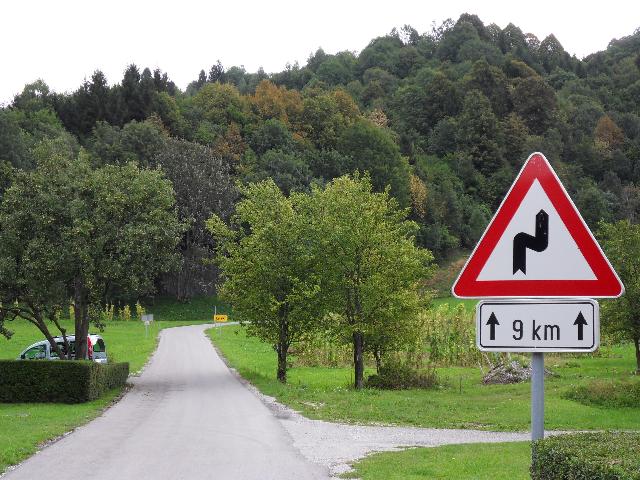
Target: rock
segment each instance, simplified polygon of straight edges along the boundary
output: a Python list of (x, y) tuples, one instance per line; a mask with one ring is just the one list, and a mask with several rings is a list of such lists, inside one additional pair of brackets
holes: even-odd
[[(531, 366), (524, 366), (517, 361), (514, 360), (507, 364), (500, 364), (491, 369), (483, 378), (483, 384), (505, 384), (518, 383), (530, 380), (531, 376)], [(545, 377), (553, 374), (551, 371), (545, 369)]]

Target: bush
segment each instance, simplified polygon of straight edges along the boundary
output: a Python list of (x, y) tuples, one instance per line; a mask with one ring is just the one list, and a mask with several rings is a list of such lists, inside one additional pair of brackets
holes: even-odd
[(434, 369), (430, 369), (425, 371), (415, 369), (403, 363), (397, 362), (390, 362), (380, 368), (378, 374), (370, 375), (365, 382), (365, 386), (369, 388), (386, 389), (396, 390), (400, 389), (419, 388), (429, 388), (434, 387), (437, 383), (437, 376)]
[(568, 391), (564, 395), (565, 398), (587, 405), (593, 405), (608, 408), (635, 407), (640, 406), (640, 381), (617, 381), (595, 380), (586, 385), (577, 386)]
[(585, 433), (557, 436), (534, 442), (531, 469), (531, 478), (535, 480), (640, 480), (640, 433), (625, 433), (602, 432), (598, 433)]
[(97, 399), (108, 390), (125, 385), (129, 372), (129, 363), (100, 364), (87, 361), (33, 361), (5, 360), (0, 362), (0, 402), (14, 403), (19, 402), (33, 403), (38, 402), (71, 403), (79, 403)]

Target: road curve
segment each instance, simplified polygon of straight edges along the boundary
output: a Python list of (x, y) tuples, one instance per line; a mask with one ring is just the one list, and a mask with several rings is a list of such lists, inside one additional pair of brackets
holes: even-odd
[(272, 412), (229, 371), (203, 333), (210, 325), (168, 328), (161, 332), (159, 346), (150, 363), (140, 377), (133, 379), (133, 387), (122, 400), (98, 418), (44, 449), (4, 476), (3, 480), (67, 477), (71, 471), (82, 472), (93, 480), (190, 479), (243, 480), (312, 480), (329, 478), (327, 470), (306, 460), (292, 445), (292, 439)]

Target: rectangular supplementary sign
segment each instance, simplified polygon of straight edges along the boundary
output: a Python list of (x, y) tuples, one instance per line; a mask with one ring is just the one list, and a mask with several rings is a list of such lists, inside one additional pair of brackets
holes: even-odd
[(223, 323), (228, 321), (228, 316), (224, 314), (218, 314), (214, 315), (214, 322), (219, 323)]
[(485, 351), (524, 352), (592, 352), (598, 348), (600, 339), (599, 322), (599, 306), (596, 301), (587, 299), (565, 300), (542, 300), (538, 301), (528, 300), (489, 300), (479, 302), (476, 308), (476, 338), (479, 349)]

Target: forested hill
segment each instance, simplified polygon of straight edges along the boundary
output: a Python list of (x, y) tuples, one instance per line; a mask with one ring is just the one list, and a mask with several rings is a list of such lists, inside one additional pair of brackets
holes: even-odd
[(476, 15), (463, 14), (456, 22), (448, 21), (424, 35), (409, 26), (372, 40), (359, 54), (315, 52), (304, 66), (293, 65), (276, 74), (250, 73), (239, 67), (224, 68), (219, 62), (203, 72), (182, 93), (164, 72), (128, 66), (120, 83), (111, 86), (98, 70), (72, 94), (53, 94), (42, 80), (29, 85), (0, 114), (0, 155), (4, 189), (10, 183), (11, 168), (32, 169), (43, 141), (53, 143), (62, 150), (86, 151), (95, 165), (135, 161), (144, 166), (161, 166), (175, 185), (181, 217), (195, 220), (183, 243), (183, 271), (165, 282), (166, 289), (183, 297), (209, 288), (211, 281), (200, 259), (208, 254), (211, 240), (202, 225), (212, 212), (228, 217), (237, 198), (235, 183), (272, 177), (284, 191), (303, 190), (353, 170), (368, 171), (377, 190), (389, 186), (400, 203), (411, 208), (411, 217), (421, 225), (419, 242), (441, 258), (460, 248), (472, 248), (529, 152), (542, 151), (552, 162), (590, 226), (595, 229), (599, 220), (627, 218), (635, 222), (640, 211), (640, 30), (581, 60), (569, 55), (553, 35), (541, 40), (511, 24), (504, 28), (483, 24)]

